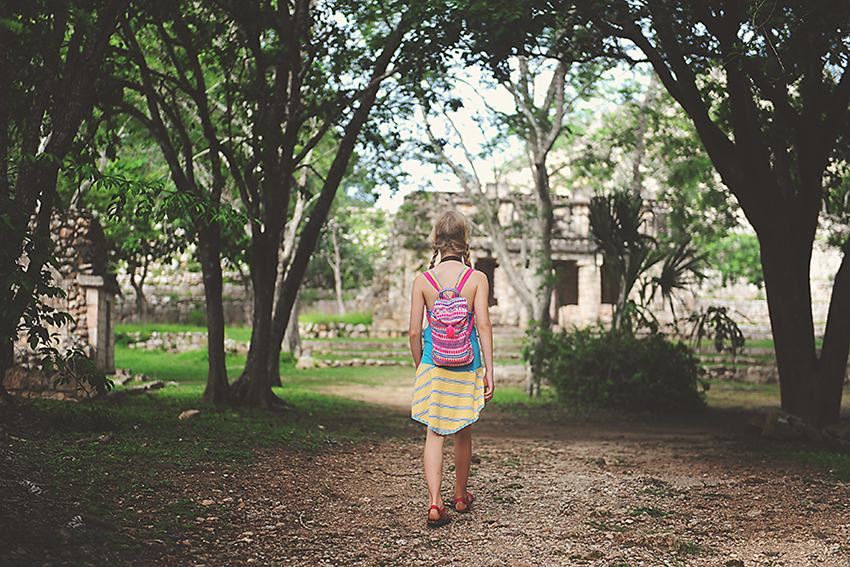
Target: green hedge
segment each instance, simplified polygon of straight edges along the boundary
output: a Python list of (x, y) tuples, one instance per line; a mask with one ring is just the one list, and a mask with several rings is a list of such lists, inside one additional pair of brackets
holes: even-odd
[(540, 376), (556, 390), (559, 402), (567, 405), (636, 411), (652, 411), (672, 413), (688, 412), (706, 407), (704, 387), (699, 379), (699, 362), (692, 349), (682, 343), (671, 343), (658, 333), (638, 337), (626, 332), (606, 331), (596, 328), (552, 333), (544, 330), (540, 344), (530, 344), (526, 349), (526, 360), (538, 361)]

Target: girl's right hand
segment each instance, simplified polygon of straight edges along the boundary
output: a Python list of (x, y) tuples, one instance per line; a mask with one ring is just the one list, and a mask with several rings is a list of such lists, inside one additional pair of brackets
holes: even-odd
[(484, 384), (484, 399), (486, 403), (492, 400), (494, 393), (494, 382), (491, 370), (489, 373), (485, 367)]

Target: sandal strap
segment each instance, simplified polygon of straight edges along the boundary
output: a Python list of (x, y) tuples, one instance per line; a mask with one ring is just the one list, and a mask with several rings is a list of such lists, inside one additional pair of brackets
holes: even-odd
[(454, 499), (454, 503), (462, 502), (468, 505), (471, 504), (474, 499), (474, 498), (471, 493), (467, 492), (466, 496)]

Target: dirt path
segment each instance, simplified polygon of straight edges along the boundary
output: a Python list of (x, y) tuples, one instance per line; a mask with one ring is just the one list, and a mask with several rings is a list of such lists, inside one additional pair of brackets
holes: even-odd
[[(132, 548), (133, 557), (116, 557), (115, 565), (185, 567), (248, 565), (319, 567), (457, 566), (461, 567), (652, 567), (850, 567), (850, 485), (832, 480), (828, 470), (803, 467), (789, 455), (806, 447), (767, 441), (746, 432), (747, 412), (728, 410), (678, 417), (651, 416), (566, 418), (540, 408), (532, 418), (486, 409), (474, 427), (474, 460), (469, 488), (477, 497), (471, 514), (451, 512), (452, 523), (437, 529), (426, 528), (427, 498), (422, 467), (424, 429), (407, 418), (410, 387), (401, 384), (375, 387), (336, 387), (327, 392), (375, 403), (363, 409), (363, 415), (344, 416), (328, 430), (327, 449), (316, 456), (283, 446), (256, 449), (257, 462), (231, 475), (211, 465), (176, 467), (155, 493), (134, 502), (139, 520), (116, 526), (101, 523), (89, 527)], [(344, 423), (359, 429), (381, 421), (393, 437), (380, 442), (341, 443), (330, 434)], [(156, 534), (146, 520), (163, 509), (176, 510), (167, 535)], [(445, 452), (443, 495), (449, 501), (453, 486), (450, 440)], [(60, 561), (61, 544), (50, 555), (57, 561), (24, 563), (60, 565), (97, 564)], [(121, 507), (124, 493), (103, 496)], [(0, 566), (11, 557), (0, 545)], [(68, 538), (71, 527), (62, 527), (58, 535)]]
[[(511, 567), (592, 565), (600, 567), (671, 566), (850, 566), (850, 489), (814, 469), (801, 467), (782, 453), (794, 447), (773, 445), (744, 433), (745, 414), (717, 411), (687, 418), (654, 418), (546, 424), (486, 410), (476, 427), (471, 489), (477, 498), (471, 515), (451, 512), (453, 522), (439, 529), (425, 527), (427, 500), (421, 468), (422, 436), (417, 427), (399, 433), (401, 438), (370, 446), (333, 446), (320, 457), (278, 451), (265, 456), (251, 479), (234, 479), (218, 494), (196, 494), (232, 510), (227, 528), (216, 525), (216, 518), (200, 520), (209, 537), (187, 540), (186, 554), (164, 564), (226, 565), (240, 562), (273, 565), (326, 566), (441, 565)], [(377, 412), (407, 412), (407, 392), (402, 387), (336, 388), (335, 393), (384, 404)], [(446, 499), (452, 492), (452, 478), (449, 472), (442, 487)], [(223, 503), (220, 495), (228, 492), (240, 497)], [(451, 443), (446, 443), (446, 468), (451, 462)]]

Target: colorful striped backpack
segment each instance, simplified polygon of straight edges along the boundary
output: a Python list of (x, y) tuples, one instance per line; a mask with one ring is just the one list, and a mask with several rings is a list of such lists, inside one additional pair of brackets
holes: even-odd
[(425, 278), (438, 290), (439, 295), (432, 308), (428, 313), (428, 321), (431, 328), (432, 342), (432, 359), (436, 365), (445, 367), (462, 366), (468, 364), (473, 361), (474, 353), (471, 339), (474, 317), (469, 311), (468, 300), (459, 294), (474, 270), (465, 267), (453, 288), (442, 288), (435, 276), (429, 272), (425, 272)]

